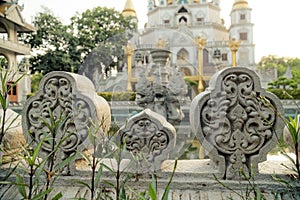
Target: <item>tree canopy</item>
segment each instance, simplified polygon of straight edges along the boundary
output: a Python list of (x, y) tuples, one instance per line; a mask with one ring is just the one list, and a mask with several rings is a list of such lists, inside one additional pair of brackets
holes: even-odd
[(261, 58), (260, 62), (258, 64), (258, 68), (264, 69), (269, 68), (277, 68), (278, 76), (279, 77), (283, 76), (289, 67), (290, 67), (293, 77), (293, 78), (296, 82), (300, 82), (300, 58), (293, 58), (281, 57), (277, 57), (273, 55), (268, 55), (270, 56), (265, 56)]
[(85, 63), (91, 68), (97, 68), (101, 72), (103, 66), (107, 68), (114, 66), (121, 60), (122, 52), (121, 46), (125, 44), (131, 35), (136, 29), (136, 23), (133, 23), (131, 19), (123, 17), (118, 11), (104, 7), (97, 7), (91, 10), (87, 10), (81, 14), (77, 13), (71, 20), (70, 25), (64, 25), (59, 18), (55, 16), (49, 9), (45, 8), (35, 16), (33, 24), (39, 29), (34, 33), (27, 35), (25, 42), (31, 45), (33, 54), (30, 60), (31, 67), (30, 68), (32, 73), (39, 72), (45, 74), (51, 71), (70, 71), (77, 72), (89, 56), (89, 60)]
[(112, 9), (104, 7), (96, 7), (91, 10), (87, 10), (81, 14), (78, 14), (71, 18), (71, 26), (75, 36), (78, 40), (80, 45), (78, 51), (82, 57), (80, 73), (85, 73), (91, 80), (95, 79), (94, 74), (101, 74), (104, 70), (104, 74), (107, 76), (109, 71), (112, 67), (119, 66), (119, 63), (122, 62), (124, 55), (123, 48), (136, 30), (137, 24), (132, 21), (131, 18), (126, 18), (120, 13)]

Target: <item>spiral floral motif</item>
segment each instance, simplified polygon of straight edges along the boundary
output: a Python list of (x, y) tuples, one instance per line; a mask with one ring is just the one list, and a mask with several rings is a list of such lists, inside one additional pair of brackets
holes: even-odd
[(70, 80), (62, 76), (56, 76), (48, 79), (43, 83), (46, 83), (42, 86), (43, 92), (39, 95), (34, 97), (34, 100), (28, 105), (26, 119), (27, 117), (27, 127), (33, 139), (37, 142), (44, 140), (42, 147), (42, 149), (45, 154), (49, 154), (53, 149), (53, 142), (55, 145), (63, 141), (59, 147), (64, 155), (60, 158), (55, 158), (59, 160), (76, 151), (78, 147), (88, 136), (87, 128), (91, 114), (87, 101), (77, 96)]
[(176, 134), (175, 128), (169, 123), (168, 123), (164, 117), (154, 112), (149, 109), (145, 109), (145, 110), (130, 118), (125, 126), (121, 127), (118, 133), (120, 140), (121, 144), (125, 146), (126, 150), (136, 155), (139, 160), (138, 166), (139, 165), (143, 171), (154, 171), (160, 169), (160, 165), (162, 161), (166, 159), (175, 146)]
[[(205, 93), (198, 95), (192, 103), (191, 110), (200, 110), (197, 117), (197, 112), (191, 119), (199, 120), (199, 122), (191, 122), (193, 127), (193, 131), (200, 136), (200, 142), (205, 144), (206, 149), (211, 157), (218, 163), (224, 163), (225, 167), (225, 173), (224, 177), (231, 178), (235, 176), (234, 171), (237, 172), (242, 168), (246, 172), (250, 172), (252, 163), (257, 170), (257, 163), (265, 158), (268, 149), (275, 144), (276, 138), (280, 137), (280, 125), (281, 123), (276, 114), (281, 112), (280, 100), (260, 87), (259, 79), (257, 75), (247, 68), (237, 67), (239, 68), (228, 68), (216, 74), (213, 80), (215, 80), (213, 87), (209, 88)], [(277, 128), (278, 135), (275, 135), (275, 128)], [(200, 127), (200, 131), (196, 130)], [(259, 158), (260, 155), (264, 158)]]

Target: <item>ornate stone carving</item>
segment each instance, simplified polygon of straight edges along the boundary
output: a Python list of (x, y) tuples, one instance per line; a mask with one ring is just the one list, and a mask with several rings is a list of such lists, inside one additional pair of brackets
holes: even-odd
[(210, 158), (219, 166), (221, 171), (224, 172), (224, 178), (230, 179), (236, 177), (241, 169), (246, 173), (252, 171), (257, 172), (258, 163), (266, 160), (266, 155), (276, 143), (277, 139), (281, 137), (283, 128), (282, 121), (278, 118), (277, 114), (282, 112), (282, 107), (278, 98), (274, 95), (261, 88), (259, 79), (255, 72), (243, 67), (228, 68), (219, 72), (213, 76), (210, 82), (210, 87), (204, 92), (200, 94), (193, 100), (190, 111), (191, 115), (190, 119), (193, 131), (203, 145)]
[(169, 52), (164, 50), (156, 50), (152, 52), (154, 61), (158, 64), (155, 66), (155, 70), (153, 74), (153, 83), (148, 81), (144, 71), (140, 71), (136, 89), (136, 100), (137, 104), (143, 108), (148, 108), (160, 114), (166, 118), (171, 124), (176, 125), (180, 123), (184, 116), (183, 112), (182, 112), (180, 103), (181, 103), (187, 93), (187, 86), (184, 80), (181, 72), (176, 69), (168, 69), (165, 65), (167, 59), (169, 55)]
[[(53, 145), (57, 145), (61, 142), (59, 149), (55, 154), (55, 162), (58, 163), (64, 160), (77, 151), (87, 147), (88, 141), (88, 128), (93, 128), (91, 123), (102, 124), (102, 131), (106, 131), (109, 127), (110, 121), (110, 109), (108, 103), (101, 97), (96, 94), (94, 86), (90, 80), (83, 76), (71, 73), (63, 72), (52, 72), (43, 77), (39, 86), (39, 90), (36, 95), (30, 98), (26, 103), (23, 110), (23, 116), (22, 120), (23, 132), (27, 132), (32, 136), (27, 138), (29, 144), (32, 141), (36, 143), (44, 140), (41, 148), (44, 155), (47, 155), (53, 151)], [(69, 173), (71, 169), (65, 169), (65, 173)]]
[(167, 122), (165, 118), (149, 109), (145, 109), (145, 110), (129, 119), (127, 124), (120, 128), (118, 132), (118, 137), (120, 142), (122, 146), (125, 145), (126, 150), (134, 154), (139, 158), (138, 163), (139, 165), (137, 169), (139, 171), (155, 171), (159, 170), (162, 162), (168, 158), (168, 154), (172, 151), (175, 145), (176, 139), (176, 133), (175, 129), (171, 124)]

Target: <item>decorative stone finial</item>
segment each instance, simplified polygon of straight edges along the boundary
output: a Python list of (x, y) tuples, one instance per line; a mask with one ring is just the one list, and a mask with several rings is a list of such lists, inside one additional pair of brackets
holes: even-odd
[(170, 152), (174, 149), (176, 141), (176, 131), (174, 127), (169, 123), (168, 123), (164, 117), (154, 112), (149, 109), (145, 109), (145, 110), (129, 119), (127, 124), (120, 128), (118, 132), (118, 137), (120, 142), (122, 146), (125, 145), (126, 150), (132, 153), (141, 159), (137, 162), (137, 171), (142, 172), (153, 172), (159, 170), (163, 161), (167, 159)]
[(202, 144), (207, 154), (219, 167), (220, 172), (224, 174), (224, 179), (239, 178), (239, 170), (243, 170), (246, 174), (252, 172), (258, 172), (258, 163), (266, 160), (266, 154), (277, 144), (277, 139), (281, 137), (282, 133), (283, 125), (282, 121), (277, 114), (282, 113), (283, 109), (279, 100), (276, 96), (264, 90), (260, 85), (260, 81), (256, 73), (248, 68), (239, 67), (237, 68), (228, 68), (219, 72), (212, 77), (209, 88), (194, 99), (190, 109), (191, 114), (190, 119), (192, 130), (196, 135)]
[[(87, 77), (71, 73), (58, 71), (49, 73), (41, 80), (37, 94), (30, 98), (26, 103), (23, 109), (22, 122), (23, 131), (31, 135), (27, 137), (28, 144), (43, 141), (41, 148), (42, 156), (55, 155), (55, 163), (61, 162), (76, 152), (85, 149), (89, 143), (88, 134), (89, 130), (93, 132), (92, 124), (101, 125), (99, 132), (93, 134), (103, 134), (109, 129), (111, 117), (109, 104), (101, 97), (96, 94), (94, 86)], [(70, 163), (68, 167), (62, 172), (68, 174), (75, 170), (75, 163)], [(54, 145), (57, 150), (53, 152)]]

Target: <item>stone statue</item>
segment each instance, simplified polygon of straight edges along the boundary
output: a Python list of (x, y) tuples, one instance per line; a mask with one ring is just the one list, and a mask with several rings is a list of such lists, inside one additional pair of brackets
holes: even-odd
[(180, 123), (184, 116), (184, 115), (181, 109), (182, 98), (183, 99), (187, 92), (187, 87), (183, 78), (181, 74), (176, 70), (174, 71), (172, 77), (171, 75), (170, 81), (167, 81), (167, 85), (161, 82), (161, 78), (158, 67), (153, 74), (153, 84), (151, 85), (149, 81), (146, 79), (145, 75), (140, 75), (138, 81), (136, 91), (136, 100), (137, 104), (143, 108), (148, 108), (158, 113), (166, 118), (171, 124), (176, 125)]

